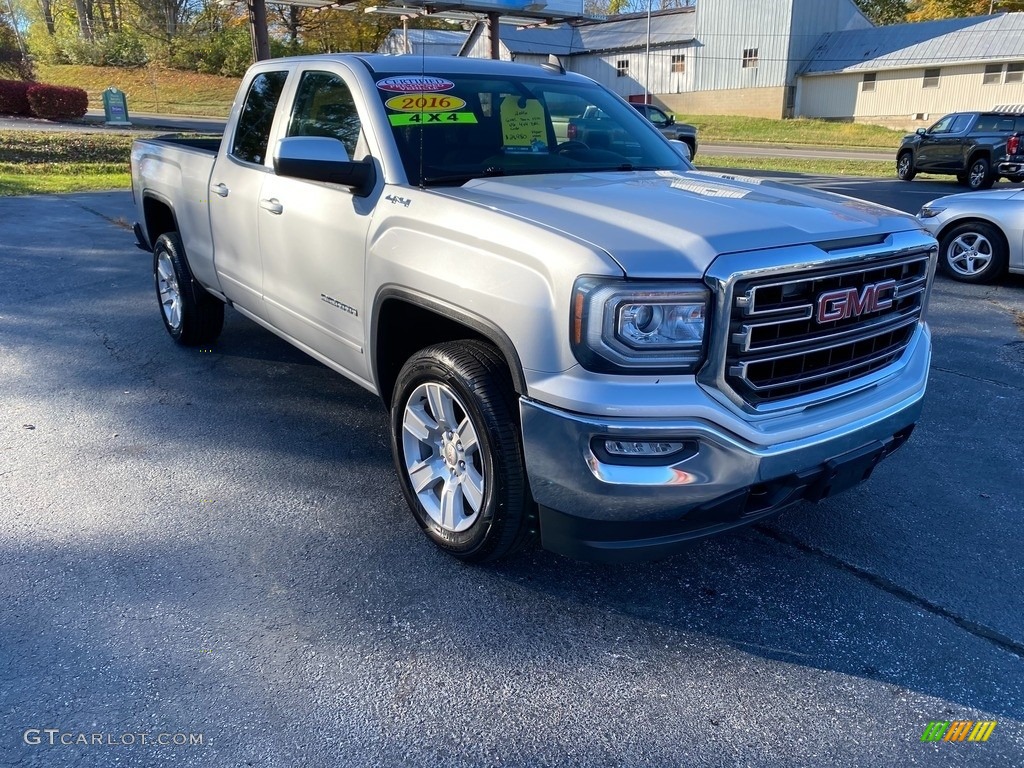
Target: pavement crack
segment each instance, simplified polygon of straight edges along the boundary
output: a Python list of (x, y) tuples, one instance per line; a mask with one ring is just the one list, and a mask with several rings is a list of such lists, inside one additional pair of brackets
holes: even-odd
[(133, 229), (132, 224), (123, 217), (112, 217), (107, 215), (100, 211), (76, 201), (71, 202), (87, 212), (97, 216), (114, 225), (122, 229), (129, 231)]
[(1022, 387), (1013, 385), (1005, 382), (982, 377), (975, 376), (959, 371), (939, 366), (932, 363), (931, 368), (932, 371), (939, 371), (971, 380), (977, 382), (990, 384), (999, 387), (1016, 391), (1022, 390)]
[(757, 525), (753, 528), (764, 537), (792, 547), (805, 554), (813, 556), (829, 565), (840, 569), (906, 603), (944, 619), (974, 636), (1018, 657), (1024, 659), (1024, 644), (988, 626), (965, 618), (939, 605), (884, 577), (866, 570), (814, 546), (809, 545), (792, 535), (774, 530), (762, 525)]

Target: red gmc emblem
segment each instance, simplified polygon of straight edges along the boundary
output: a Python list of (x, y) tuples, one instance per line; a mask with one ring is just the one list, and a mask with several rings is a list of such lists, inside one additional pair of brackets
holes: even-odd
[(892, 306), (895, 294), (896, 282), (893, 278), (878, 283), (866, 286), (859, 290), (855, 288), (842, 289), (823, 293), (817, 298), (817, 323), (825, 323), (841, 320), (852, 317), (858, 317), (863, 314), (887, 309)]

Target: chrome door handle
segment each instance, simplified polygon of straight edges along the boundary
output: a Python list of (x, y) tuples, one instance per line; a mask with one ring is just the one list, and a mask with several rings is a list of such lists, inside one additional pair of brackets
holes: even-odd
[(279, 215), (283, 212), (283, 206), (275, 197), (270, 199), (260, 199), (260, 207), (274, 214)]
[(229, 193), (228, 187), (223, 183), (219, 183), (211, 187), (211, 191), (215, 194), (221, 197), (227, 197)]

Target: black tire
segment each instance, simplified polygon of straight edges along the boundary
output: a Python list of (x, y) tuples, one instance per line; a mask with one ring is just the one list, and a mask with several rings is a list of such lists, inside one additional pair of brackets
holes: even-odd
[(966, 177), (966, 185), (972, 190), (983, 190), (991, 188), (995, 180), (995, 178), (991, 171), (989, 160), (984, 157), (977, 157), (972, 159)]
[(914, 167), (913, 153), (909, 151), (904, 151), (898, 155), (896, 165), (896, 172), (899, 179), (905, 181), (912, 181), (916, 175), (916, 170)]
[(156, 241), (153, 251), (153, 266), (154, 284), (165, 328), (175, 342), (184, 346), (208, 346), (214, 342), (222, 330), (224, 318), (224, 304), (209, 293), (195, 281), (188, 266), (180, 236), (175, 232), (162, 234)]
[(948, 276), (956, 280), (969, 283), (987, 283), (998, 279), (1006, 270), (1008, 259), (1008, 248), (1006, 239), (1002, 232), (992, 224), (980, 221), (971, 221), (954, 227), (943, 234), (940, 244), (939, 255), (939, 267)]
[[(523, 548), (534, 535), (535, 514), (527, 483), (520, 436), (517, 399), (504, 361), (493, 347), (473, 339), (438, 344), (420, 351), (407, 361), (397, 377), (391, 408), (391, 447), (405, 498), (419, 525), (440, 548), (462, 561), (475, 562), (496, 560)], [(463, 445), (460, 435), (475, 443), (475, 447)]]

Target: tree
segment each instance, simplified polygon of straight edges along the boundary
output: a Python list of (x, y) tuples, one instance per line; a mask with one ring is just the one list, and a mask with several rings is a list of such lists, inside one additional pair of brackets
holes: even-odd
[(11, 77), (24, 80), (31, 80), (33, 72), (30, 62), (25, 55), (23, 43), (14, 26), (17, 21), (10, 23), (0, 14), (0, 79), (6, 79)]
[(956, 18), (986, 15), (991, 12), (1015, 12), (1024, 11), (1024, 0), (914, 0), (911, 11), (907, 17), (907, 21), (919, 21), (948, 18)]
[(858, 7), (871, 22), (877, 25), (888, 25), (906, 23), (909, 10), (908, 0), (856, 0)]

